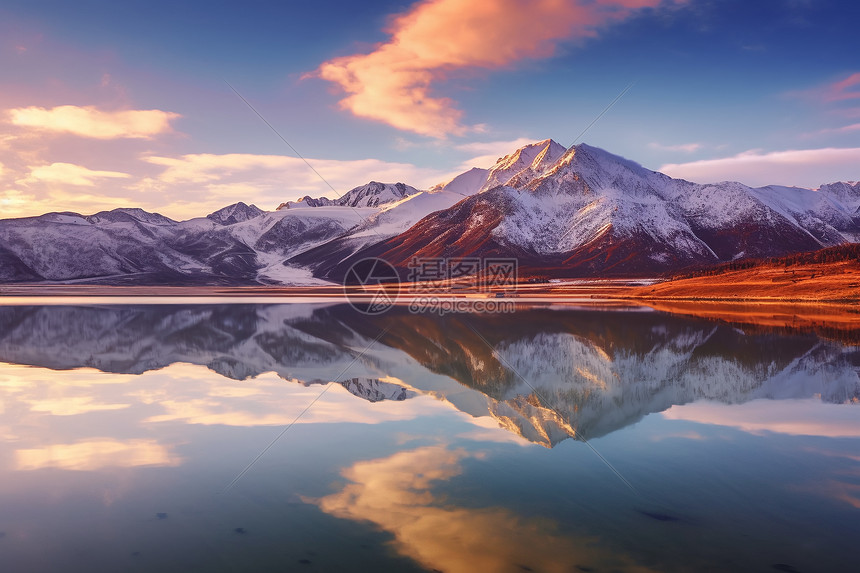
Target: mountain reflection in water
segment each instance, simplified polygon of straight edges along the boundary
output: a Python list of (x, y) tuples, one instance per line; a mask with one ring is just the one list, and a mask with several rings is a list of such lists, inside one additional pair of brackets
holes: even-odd
[(734, 405), (757, 399), (796, 399), (819, 397), (823, 402), (844, 403), (860, 399), (860, 348), (810, 334), (784, 334), (640, 309), (609, 311), (557, 307), (520, 309), (514, 314), (416, 315), (398, 307), (375, 318), (361, 315), (346, 305), (237, 305), (137, 306), (0, 306), (0, 361), (60, 370), (87, 367), (118, 374), (138, 374), (177, 363), (200, 364), (232, 380), (246, 380), (267, 372), (306, 385), (336, 381), (354, 395), (370, 401), (408, 399), (420, 394), (433, 395), (474, 416), (492, 416), (502, 427), (533, 442), (550, 447), (571, 436), (599, 437), (639, 421), (646, 415), (703, 399)]

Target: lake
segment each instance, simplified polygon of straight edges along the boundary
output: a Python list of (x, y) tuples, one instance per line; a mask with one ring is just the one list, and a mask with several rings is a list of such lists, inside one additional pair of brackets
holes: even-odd
[(0, 307), (0, 569), (4, 571), (447, 571), (857, 571), (855, 543), (860, 529), (860, 345), (829, 332), (733, 324), (634, 307), (606, 309), (560, 305), (518, 305), (516, 313), (414, 314), (399, 306), (377, 316), (361, 315), (347, 304), (62, 304)]

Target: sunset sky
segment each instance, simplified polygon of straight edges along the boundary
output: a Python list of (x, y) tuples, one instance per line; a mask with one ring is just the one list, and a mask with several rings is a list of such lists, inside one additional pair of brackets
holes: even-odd
[[(564, 145), (585, 141), (674, 176), (702, 182), (732, 179), (753, 185), (776, 183), (814, 187), (834, 180), (860, 180), (860, 5), (826, 0), (459, 0), (328, 2), (3, 1), (0, 14), (0, 219), (66, 210), (86, 214), (122, 206), (137, 206), (178, 219), (200, 216), (239, 200), (267, 209), (305, 194), (335, 195), (231, 89), (228, 82), (340, 193), (373, 179), (428, 187), (473, 166), (488, 167), (499, 157), (528, 142), (551, 138)], [(624, 91), (624, 95), (577, 140), (578, 136)]]

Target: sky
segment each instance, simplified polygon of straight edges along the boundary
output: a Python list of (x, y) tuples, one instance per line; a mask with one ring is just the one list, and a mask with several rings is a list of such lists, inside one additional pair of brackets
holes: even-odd
[(88, 214), (119, 207), (141, 207), (179, 220), (203, 215), (240, 200), (267, 210), (305, 195), (334, 197), (368, 181), (403, 182), (423, 189), (475, 166), (486, 167), (526, 143), (551, 138), (566, 146), (584, 141), (673, 176), (704, 183), (736, 179), (750, 185), (782, 184), (815, 188), (827, 182), (860, 178), (860, 4), (825, 0), (473, 0), (278, 2), (75, 1), (5, 0), (0, 6), (0, 217), (22, 217), (60, 210)]

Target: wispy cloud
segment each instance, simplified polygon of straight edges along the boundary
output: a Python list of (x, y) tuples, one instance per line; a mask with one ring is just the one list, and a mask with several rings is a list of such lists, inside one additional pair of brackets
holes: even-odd
[(97, 139), (148, 138), (171, 131), (171, 121), (180, 117), (180, 114), (159, 110), (138, 110), (104, 111), (92, 106), (81, 107), (70, 105), (64, 105), (51, 108), (32, 107), (16, 108), (7, 111), (8, 121), (15, 126), (46, 132), (69, 134)]
[(370, 53), (335, 58), (322, 64), (314, 74), (338, 85), (346, 94), (339, 106), (357, 116), (386, 123), (396, 128), (438, 138), (463, 134), (472, 129), (462, 123), (463, 113), (452, 99), (436, 95), (432, 86), (452, 75), (480, 69), (489, 70), (508, 67), (525, 59), (538, 59), (552, 56), (560, 42), (580, 40), (596, 36), (600, 29), (629, 17), (639, 10), (660, 6), (665, 0), (424, 0), (416, 4), (408, 11), (393, 18), (387, 30), (391, 37), (389, 41), (380, 44)]
[(673, 177), (682, 178), (703, 183), (731, 180), (739, 181), (748, 185), (759, 186), (774, 184), (816, 187), (821, 184), (841, 180), (860, 180), (860, 148), (821, 148), (819, 149), (791, 150), (770, 152), (751, 150), (729, 157), (663, 165), (658, 170)]
[(860, 131), (860, 123), (857, 123), (834, 128), (826, 128), (811, 133), (805, 134), (805, 137), (813, 137), (823, 135), (828, 135), (852, 133)]
[(648, 143), (649, 148), (661, 151), (692, 153), (702, 149), (703, 145), (700, 143), (691, 143), (670, 145), (666, 145), (655, 142)]
[(838, 80), (806, 89), (791, 91), (786, 94), (789, 97), (798, 98), (820, 104), (838, 105), (843, 102), (860, 99), (860, 72), (855, 72), (847, 75)]

